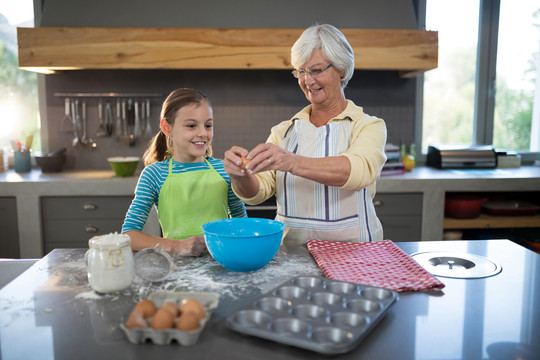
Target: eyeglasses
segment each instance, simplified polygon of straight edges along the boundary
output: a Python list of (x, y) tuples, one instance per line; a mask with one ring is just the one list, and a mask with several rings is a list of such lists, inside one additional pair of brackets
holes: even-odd
[(333, 66), (333, 64), (332, 63), (327, 66), (321, 69), (316, 69), (318, 68), (308, 70), (300, 69), (301, 70), (296, 70), (296, 69), (292, 71), (292, 75), (296, 78), (306, 78), (308, 74), (313, 78), (317, 78), (321, 73)]

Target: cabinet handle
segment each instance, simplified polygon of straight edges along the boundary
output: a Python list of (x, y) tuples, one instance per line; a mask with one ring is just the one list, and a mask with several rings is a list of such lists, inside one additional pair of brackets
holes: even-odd
[(92, 211), (97, 209), (97, 205), (96, 205), (92, 203), (84, 203), (83, 205), (83, 209), (86, 211)]
[(384, 202), (380, 200), (375, 200), (373, 203), (374, 207), (382, 207), (384, 204)]
[(96, 233), (98, 232), (98, 228), (92, 225), (86, 225), (85, 227), (85, 231), (88, 233)]

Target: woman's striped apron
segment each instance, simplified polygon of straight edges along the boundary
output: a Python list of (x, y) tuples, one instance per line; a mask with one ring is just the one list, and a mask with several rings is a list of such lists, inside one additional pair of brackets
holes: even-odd
[[(311, 239), (362, 242), (370, 242), (383, 240), (382, 226), (376, 215), (371, 194), (367, 187), (357, 191), (347, 190), (334, 186), (329, 186), (284, 172), (277, 171), (276, 178), (277, 220), (281, 221), (286, 224), (288, 230), (284, 239), (285, 244), (304, 243)], [(332, 156), (337, 156), (347, 151), (350, 145), (351, 137), (351, 122), (346, 120), (331, 122), (324, 126), (317, 128), (308, 121), (296, 120), (287, 131), (280, 147), (299, 155), (318, 158)]]

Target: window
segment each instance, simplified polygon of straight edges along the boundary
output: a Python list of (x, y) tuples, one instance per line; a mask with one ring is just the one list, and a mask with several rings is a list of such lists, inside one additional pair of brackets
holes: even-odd
[(509, 0), (421, 0), (418, 7), (419, 19), (425, 19), (425, 29), (439, 31), (439, 67), (426, 73), (423, 77), (423, 89), (417, 93), (423, 98), (423, 106), (417, 118), (417, 142), (425, 154), (428, 145), (446, 143), (475, 144), (493, 144), (495, 148), (522, 152), (522, 157), (526, 152), (531, 159), (539, 156), (540, 146), (540, 96), (538, 56), (540, 41), (540, 7), (537, 0), (522, 0), (516, 3)]
[(428, 144), (449, 143), (473, 143), (474, 103), (476, 70), (479, 11), (479, 0), (455, 0), (451, 1), (427, 0), (426, 9), (426, 29), (439, 31), (439, 59), (438, 68), (425, 73), (424, 92), (423, 152), (427, 151)]
[(33, 135), (32, 150), (41, 149), (40, 140), (40, 124), (38, 106), (37, 81), (37, 74), (32, 72), (18, 69), (16, 26), (33, 27), (33, 0), (20, 0), (14, 1), (0, 0), (0, 25), (2, 29), (0, 40), (0, 148), (12, 148), (11, 141), (19, 141), (25, 146), (27, 136)]
[[(540, 3), (536, 0), (527, 0), (517, 1), (502, 0), (500, 9), (497, 53), (496, 90), (494, 119), (493, 142), (495, 147), (521, 151), (527, 150), (534, 151), (540, 151), (540, 128), (532, 129), (533, 117), (533, 104), (536, 108), (537, 116), (540, 109), (539, 99), (534, 103), (535, 86), (540, 92), (539, 80), (538, 52), (540, 45)], [(534, 120), (538, 126), (539, 119)]]

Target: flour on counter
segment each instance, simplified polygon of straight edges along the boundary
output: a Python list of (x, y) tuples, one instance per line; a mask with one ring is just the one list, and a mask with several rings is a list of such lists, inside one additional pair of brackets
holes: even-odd
[(268, 292), (275, 287), (277, 283), (283, 282), (295, 276), (303, 274), (312, 275), (321, 275), (321, 270), (312, 259), (296, 255), (279, 253), (267, 266), (259, 270), (251, 272), (235, 272), (229, 271), (223, 272), (223, 268), (210, 256), (202, 257), (194, 261), (184, 262), (178, 258), (176, 263), (175, 270), (170, 279), (162, 283), (157, 290), (175, 291), (209, 291), (218, 293), (220, 296), (235, 299), (242, 297), (249, 289), (253, 290), (253, 285), (262, 293)]
[(93, 300), (101, 299), (104, 297), (100, 295), (93, 291), (87, 291), (85, 292), (84, 292), (76, 294), (74, 298), (76, 299)]

